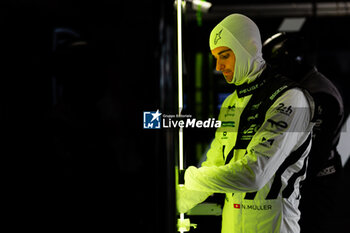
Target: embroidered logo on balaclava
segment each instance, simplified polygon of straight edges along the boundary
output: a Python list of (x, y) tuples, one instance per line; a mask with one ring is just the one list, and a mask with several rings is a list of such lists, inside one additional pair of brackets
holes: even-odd
[(217, 33), (216, 34), (216, 35), (214, 39), (214, 44), (216, 45), (221, 38), (222, 29)]

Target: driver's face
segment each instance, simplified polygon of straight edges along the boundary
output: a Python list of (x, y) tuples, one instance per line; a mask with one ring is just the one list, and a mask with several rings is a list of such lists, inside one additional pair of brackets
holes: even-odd
[(216, 60), (216, 70), (222, 72), (227, 82), (231, 82), (233, 78), (234, 71), (236, 58), (235, 59), (235, 55), (231, 49), (227, 47), (223, 46), (215, 48), (211, 51)]

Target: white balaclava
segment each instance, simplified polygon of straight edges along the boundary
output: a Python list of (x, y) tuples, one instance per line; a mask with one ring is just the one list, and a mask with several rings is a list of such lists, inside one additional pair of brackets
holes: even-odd
[(261, 53), (262, 46), (259, 29), (253, 21), (244, 15), (238, 14), (231, 14), (221, 21), (212, 31), (210, 35), (210, 49), (212, 50), (221, 46), (225, 46), (229, 48), (234, 52), (236, 60), (233, 77), (231, 84), (240, 85), (247, 82), (249, 83), (257, 78), (261, 74), (265, 67), (265, 62), (262, 56), (262, 51)]

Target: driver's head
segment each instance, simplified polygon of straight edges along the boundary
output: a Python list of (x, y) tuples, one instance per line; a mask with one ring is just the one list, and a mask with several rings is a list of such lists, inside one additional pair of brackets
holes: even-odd
[(231, 14), (221, 21), (211, 32), (209, 42), (211, 51), (213, 55), (217, 60), (216, 69), (222, 72), (227, 82), (232, 84), (239, 85), (254, 79), (259, 76), (265, 66), (265, 62), (262, 57), (261, 48), (262, 48), (260, 34), (259, 30), (255, 23), (252, 20), (245, 16), (240, 14)]

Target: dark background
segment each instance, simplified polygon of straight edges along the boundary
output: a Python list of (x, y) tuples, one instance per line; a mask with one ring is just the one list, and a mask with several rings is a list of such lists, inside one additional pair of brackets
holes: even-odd
[[(23, 1), (1, 1), (0, 6), (0, 58), (0, 79), (1, 155), (3, 159), (4, 183), (7, 222), (14, 229), (39, 230), (96, 230), (109, 229), (113, 231), (129, 229), (133, 232), (174, 232), (175, 224), (174, 168), (177, 152), (176, 131), (166, 130), (144, 130), (142, 126), (142, 111), (155, 111), (159, 109), (164, 113), (177, 113), (176, 47), (175, 14), (172, 1), (119, 1), (105, 0), (92, 2), (75, 0)], [(238, 12), (246, 14), (256, 22), (260, 29), (263, 40), (275, 33), (283, 18), (282, 13), (276, 15), (248, 10), (241, 5), (265, 5), (290, 1), (215, 1), (211, 12), (202, 15), (202, 26), (198, 25), (196, 12), (187, 9), (184, 19), (184, 52), (185, 64), (184, 79), (186, 111), (195, 115), (197, 103), (193, 95), (198, 91), (204, 95), (200, 117), (204, 119), (217, 113), (217, 93), (230, 91), (212, 70), (210, 65), (208, 39), (211, 29), (229, 13)], [(310, 43), (310, 50), (320, 70), (338, 86), (344, 98), (347, 115), (349, 111), (349, 95), (347, 89), (350, 72), (349, 15), (315, 16), (312, 11), (300, 12), (308, 18), (301, 31), (306, 35)], [(185, 150), (187, 165), (197, 162), (199, 156), (203, 152), (213, 136), (213, 132), (209, 130), (205, 132), (187, 132), (198, 136), (185, 138)], [(198, 52), (203, 54), (203, 85), (197, 90), (194, 82), (195, 56)], [(54, 42), (54, 31), (57, 27), (74, 31), (79, 37), (67, 36), (58, 47)], [(82, 46), (71, 46), (75, 42), (84, 42)], [(197, 144), (201, 146), (199, 153), (193, 146)], [(293, 9), (284, 13), (293, 16)]]
[[(166, 154), (160, 140), (161, 132), (142, 130), (142, 112), (160, 108), (160, 53), (162, 43), (160, 21), (167, 27), (172, 19), (172, 8), (160, 1), (61, 1), (3, 1), (0, 5), (0, 57), (1, 131), (2, 137), (1, 156), (4, 160), (4, 188), (6, 207), (6, 218), (12, 229), (78, 231), (115, 231), (129, 229), (133, 232), (165, 232), (167, 228), (174, 228), (175, 216), (171, 218), (172, 223), (167, 222), (174, 209), (172, 198), (173, 193), (168, 194)], [(79, 34), (79, 39), (69, 35), (59, 47), (54, 44), (54, 30), (58, 28), (66, 28)], [(70, 44), (82, 40), (86, 45), (72, 48)], [(169, 16), (164, 16), (164, 12), (169, 12)]]

